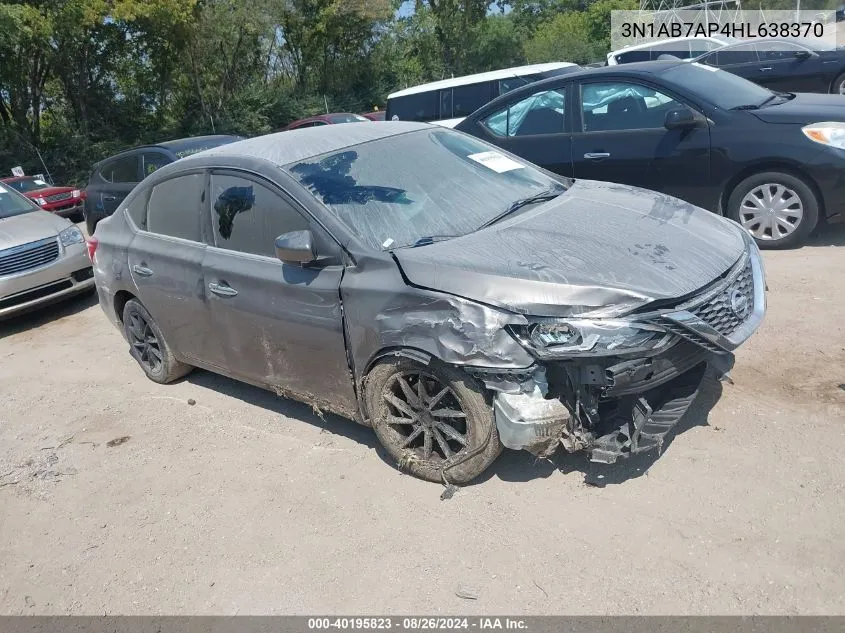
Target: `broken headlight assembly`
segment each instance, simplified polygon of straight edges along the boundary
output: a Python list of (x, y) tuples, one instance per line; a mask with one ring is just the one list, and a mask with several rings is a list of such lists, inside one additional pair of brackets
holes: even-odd
[(616, 356), (658, 350), (669, 347), (676, 339), (675, 335), (658, 326), (654, 325), (623, 320), (577, 319), (535, 321), (525, 326), (510, 326), (510, 331), (522, 344), (541, 357), (596, 356)]

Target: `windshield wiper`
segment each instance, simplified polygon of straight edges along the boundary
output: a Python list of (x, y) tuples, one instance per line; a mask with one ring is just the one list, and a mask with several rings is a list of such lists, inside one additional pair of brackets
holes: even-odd
[(432, 235), (418, 238), (414, 243), (396, 248), (412, 248), (429, 245), (439, 241), (443, 241), (457, 237), (460, 235)]
[(477, 230), (486, 228), (500, 221), (526, 205), (551, 200), (564, 193), (565, 189), (550, 188), (533, 196), (518, 200), (512, 203), (509, 207), (480, 226)]
[(763, 107), (775, 99), (782, 95), (774, 93), (768, 97), (758, 104), (748, 104), (740, 105), (730, 109), (736, 111), (743, 110), (754, 110), (759, 109)]

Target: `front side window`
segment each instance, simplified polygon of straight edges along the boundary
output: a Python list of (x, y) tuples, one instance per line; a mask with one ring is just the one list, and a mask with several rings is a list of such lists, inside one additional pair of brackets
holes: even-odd
[(309, 222), (283, 198), (268, 187), (248, 179), (232, 175), (214, 174), (211, 181), (212, 219), (215, 246), (229, 250), (271, 257), (275, 257), (275, 238), (290, 231), (305, 230), (310, 228)]
[(527, 162), (504, 154), (497, 148), (481, 141), (447, 129), (427, 129), (368, 142), (333, 153), (316, 156), (285, 167), (317, 200), (367, 246), (376, 250), (385, 250), (414, 245), (428, 240), (446, 239), (473, 232), (508, 208), (516, 201), (547, 192), (563, 193), (565, 186)]
[(134, 155), (119, 159), (105, 166), (102, 171), (102, 175), (107, 181), (115, 183), (134, 183), (138, 182), (138, 155)]
[(583, 127), (585, 132), (658, 128), (663, 127), (667, 111), (682, 106), (676, 100), (645, 85), (623, 82), (608, 82), (606, 83), (590, 83), (582, 86), (582, 105)]
[(205, 174), (198, 173), (176, 177), (162, 182), (153, 188), (147, 207), (146, 230), (152, 233), (199, 242), (201, 241), (200, 228), (200, 214), (205, 192), (204, 188)]
[(805, 48), (796, 44), (779, 41), (773, 42), (764, 42), (757, 45), (757, 50), (760, 61), (765, 62), (772, 62), (795, 61), (797, 52), (801, 51), (810, 52)]
[(0, 184), (0, 219), (19, 215), (40, 209), (36, 205), (4, 184)]
[(537, 92), (491, 115), (484, 121), (484, 125), (498, 136), (523, 136), (560, 133), (564, 132), (565, 116), (565, 88), (560, 89)]

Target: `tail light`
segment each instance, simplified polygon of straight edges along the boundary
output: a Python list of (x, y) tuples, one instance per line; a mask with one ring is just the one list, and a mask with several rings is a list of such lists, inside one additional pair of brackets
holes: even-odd
[(87, 239), (86, 243), (88, 255), (92, 263), (94, 262), (95, 255), (99, 242), (97, 238), (92, 236)]

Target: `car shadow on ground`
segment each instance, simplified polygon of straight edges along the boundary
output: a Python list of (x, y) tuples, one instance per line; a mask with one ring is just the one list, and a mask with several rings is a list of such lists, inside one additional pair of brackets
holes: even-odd
[(53, 322), (78, 313), (90, 308), (98, 303), (96, 292), (91, 291), (80, 294), (71, 298), (37, 308), (27, 312), (0, 320), (0, 339), (29, 330), (44, 327)]
[(646, 475), (650, 467), (664, 454), (669, 450), (675, 438), (686, 431), (697, 426), (709, 426), (708, 418), (710, 412), (721, 397), (722, 384), (712, 373), (708, 371), (702, 384), (700, 392), (689, 409), (665, 438), (660, 454), (656, 450), (619, 460), (614, 464), (591, 463), (587, 453), (581, 452), (570, 454), (560, 450), (549, 459), (539, 459), (524, 451), (506, 451), (488, 471), (479, 478), (478, 482), (494, 477), (507, 481), (526, 481), (531, 479), (547, 477), (558, 471), (564, 474), (579, 472), (583, 474), (585, 484), (597, 487), (624, 483), (629, 480)]
[(809, 246), (845, 246), (845, 224), (834, 224), (827, 226), (823, 226), (808, 238), (806, 244)]
[(365, 446), (381, 451), (372, 429), (363, 426), (351, 420), (329, 413), (318, 414), (311, 406), (297, 401), (279, 396), (270, 391), (217, 374), (197, 369), (184, 378), (186, 382), (205, 388), (292, 419), (296, 422), (304, 422), (321, 429), (321, 432), (348, 438)]
[[(591, 463), (585, 453), (568, 454), (560, 451), (550, 459), (539, 459), (524, 451), (505, 450), (498, 460), (470, 485), (481, 484), (494, 476), (504, 481), (519, 482), (548, 477), (558, 471), (565, 474), (581, 472), (587, 485), (599, 487), (622, 483), (647, 474), (649, 468), (669, 450), (676, 436), (696, 426), (709, 426), (708, 415), (721, 396), (722, 384), (708, 371), (697, 398), (690, 408), (666, 438), (660, 454), (655, 451), (621, 460), (611, 465)], [(373, 431), (351, 420), (329, 413), (317, 414), (309, 405), (279, 396), (267, 390), (203, 370), (195, 370), (183, 380), (244, 402), (317, 427), (323, 432), (347, 438), (371, 449), (388, 465), (399, 472), (396, 464), (379, 444)]]

